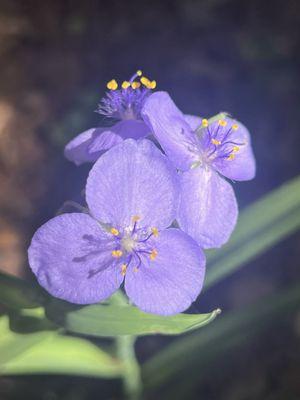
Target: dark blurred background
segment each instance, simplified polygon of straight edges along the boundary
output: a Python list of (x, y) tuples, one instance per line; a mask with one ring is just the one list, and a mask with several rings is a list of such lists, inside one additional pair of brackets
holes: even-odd
[[(252, 134), (257, 163), (257, 176), (255, 181), (235, 184), (240, 207), (244, 207), (287, 180), (299, 174), (300, 118), (300, 2), (296, 0), (274, 1), (209, 0), (141, 1), (24, 1), (0, 0), (0, 268), (12, 274), (31, 278), (27, 265), (26, 248), (35, 229), (53, 216), (65, 200), (77, 198), (84, 185), (90, 166), (76, 167), (63, 158), (63, 146), (76, 134), (99, 123), (99, 116), (94, 111), (105, 90), (105, 83), (112, 78), (127, 79), (140, 67), (151, 79), (157, 80), (159, 90), (167, 90), (183, 112), (209, 117), (220, 111), (227, 111), (246, 125)], [(300, 367), (299, 352), (300, 318), (300, 313), (282, 324), (270, 327), (242, 349), (215, 363), (213, 375), (206, 378), (188, 398), (209, 400), (284, 399), (300, 399)], [(299, 279), (300, 235), (295, 234), (201, 297), (195, 307), (202, 312), (221, 306), (224, 312), (238, 309), (269, 293), (275, 293)], [(108, 382), (99, 384), (95, 379), (52, 377), (5, 378), (0, 379), (0, 399), (84, 400), (117, 398), (115, 384)], [(138, 357), (143, 360), (167, 344), (170, 338), (143, 338), (138, 345)]]

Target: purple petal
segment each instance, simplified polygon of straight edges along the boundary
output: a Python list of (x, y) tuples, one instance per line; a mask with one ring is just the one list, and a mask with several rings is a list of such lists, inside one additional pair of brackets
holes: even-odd
[(177, 173), (165, 156), (161, 153), (153, 143), (145, 139), (138, 142), (128, 139), (107, 152), (96, 162), (89, 175), (86, 188), (86, 197), (90, 210), (94, 217), (101, 221), (115, 225), (125, 227), (131, 224), (133, 216), (138, 215), (141, 219), (138, 226), (155, 226), (159, 228), (165, 228), (171, 224), (176, 215), (178, 194), (179, 190)]
[(86, 162), (94, 162), (98, 159), (102, 152), (121, 142), (122, 138), (110, 130), (113, 128), (91, 128), (77, 136), (66, 145), (64, 152), (65, 157), (70, 161), (74, 162), (76, 165), (80, 165)]
[(119, 122), (113, 127), (113, 131), (124, 139), (131, 138), (136, 139), (140, 139), (145, 137), (151, 133), (150, 129), (144, 122), (140, 120), (128, 119), (129, 120), (124, 120)]
[(249, 132), (244, 125), (239, 122), (226, 118), (229, 126), (236, 124), (238, 125), (238, 129), (236, 131), (232, 132), (228, 140), (238, 143), (239, 151), (233, 154), (236, 156), (232, 160), (225, 158), (216, 158), (213, 164), (214, 168), (227, 178), (239, 181), (250, 180), (254, 178), (256, 170), (256, 164), (251, 145), (251, 140)]
[(146, 123), (147, 123), (151, 126), (153, 133), (159, 142), (163, 149), (175, 166), (183, 170), (189, 169), (194, 160), (193, 153), (189, 150), (195, 143), (195, 137), (189, 124), (186, 122), (185, 117), (166, 92), (155, 92), (147, 99), (141, 113)]
[(198, 242), (201, 247), (205, 248), (220, 247), (227, 242), (233, 230), (237, 220), (238, 210), (235, 195), (232, 186), (224, 179), (211, 169), (207, 169), (199, 167), (182, 174), (181, 179), (181, 198), (177, 220), (181, 228)]
[(187, 309), (200, 293), (203, 283), (205, 272), (205, 257), (203, 252), (193, 239), (178, 229), (167, 229), (160, 234), (156, 241), (157, 256), (155, 260), (143, 263), (137, 271), (132, 268), (127, 271), (125, 282), (125, 290), (130, 299), (141, 309), (146, 312), (164, 315), (169, 315), (178, 313)]
[(111, 256), (111, 239), (103, 232), (98, 223), (86, 214), (74, 213), (66, 214), (55, 217), (39, 228), (33, 237), (28, 251), (29, 257), (29, 263), (41, 286), (54, 296), (74, 303), (83, 304), (95, 303), (107, 298), (118, 289), (123, 280), (120, 270)]
[(197, 116), (191, 115), (185, 114), (187, 115), (184, 115), (185, 120), (189, 125), (194, 132), (200, 125), (201, 127), (202, 119), (202, 118)]

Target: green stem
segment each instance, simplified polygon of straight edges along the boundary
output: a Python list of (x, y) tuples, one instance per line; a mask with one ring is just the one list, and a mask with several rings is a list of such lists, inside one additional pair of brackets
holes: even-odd
[(137, 400), (141, 399), (142, 385), (141, 380), (140, 367), (136, 358), (134, 346), (136, 338), (133, 336), (121, 336), (116, 339), (117, 343), (117, 350), (118, 358), (122, 361), (124, 365), (123, 382), (124, 391), (128, 400)]
[[(136, 358), (135, 351), (135, 345), (136, 337), (132, 335), (128, 335), (124, 336), (120, 336), (116, 338), (117, 351), (117, 355), (119, 359), (123, 362), (124, 368), (123, 377), (122, 375), (124, 391), (128, 400), (140, 400), (142, 393), (142, 388), (141, 373), (140, 366)], [(116, 304), (127, 306), (126, 305), (128, 304), (127, 299), (124, 294), (119, 290), (110, 300)]]

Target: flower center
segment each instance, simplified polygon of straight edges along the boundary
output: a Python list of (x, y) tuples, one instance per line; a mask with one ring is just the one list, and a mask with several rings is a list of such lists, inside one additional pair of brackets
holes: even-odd
[(151, 94), (151, 90), (155, 89), (156, 85), (156, 81), (152, 80), (152, 81), (142, 75), (142, 71), (138, 70), (130, 79), (129, 81), (123, 81), (121, 85), (114, 79), (110, 80), (107, 84), (108, 91), (99, 104), (97, 112), (108, 118), (115, 120), (141, 119), (141, 111), (147, 97)]
[(128, 253), (130, 253), (134, 250), (136, 243), (136, 241), (130, 236), (126, 236), (121, 239), (121, 245), (124, 250)]

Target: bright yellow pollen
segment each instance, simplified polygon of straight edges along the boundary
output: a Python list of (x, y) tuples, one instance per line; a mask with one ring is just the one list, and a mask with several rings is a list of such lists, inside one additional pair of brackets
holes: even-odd
[(207, 127), (209, 124), (207, 119), (202, 119), (202, 125), (203, 127)]
[(134, 89), (138, 89), (141, 85), (141, 83), (136, 81), (135, 81), (131, 83), (131, 87)]
[(126, 264), (122, 264), (121, 267), (121, 272), (122, 276), (125, 276), (127, 269), (127, 265)]
[(152, 89), (155, 89), (157, 85), (157, 82), (154, 80), (153, 79), (150, 83), (150, 87), (148, 88)]
[(225, 120), (219, 120), (218, 123), (220, 126), (225, 127), (227, 125), (227, 121)]
[(111, 253), (114, 258), (120, 258), (123, 254), (124, 253), (120, 250), (113, 250), (112, 253)]
[(142, 71), (141, 70), (137, 70), (136, 74), (139, 76), (142, 76)]
[(221, 143), (221, 141), (215, 139), (211, 139), (211, 142), (215, 145), (220, 145)]
[(233, 130), (236, 130), (240, 127), (236, 124), (233, 124), (232, 127)]
[(136, 215), (135, 214), (132, 218), (133, 223), (134, 222), (138, 222), (141, 218), (140, 216)]
[(156, 237), (159, 235), (159, 232), (157, 228), (155, 227), (153, 227), (152, 230), (153, 235)]
[(239, 146), (234, 146), (232, 150), (234, 152), (238, 152), (240, 148)]
[(114, 79), (113, 79), (106, 84), (108, 85), (106, 85), (109, 90), (116, 90), (118, 88), (118, 84), (116, 80)]
[(140, 79), (141, 83), (148, 88), (149, 87), (151, 83), (149, 79), (144, 76), (143, 75)]
[(151, 261), (155, 260), (158, 254), (157, 250), (155, 249), (153, 249), (150, 254), (150, 259)]
[(130, 82), (128, 81), (123, 81), (122, 86), (123, 89), (128, 89), (126, 88), (130, 87)]
[(235, 158), (235, 154), (231, 153), (227, 158), (227, 160), (233, 160)]
[(110, 231), (111, 234), (115, 236), (118, 236), (119, 234), (119, 233), (118, 229), (114, 228), (111, 228)]

